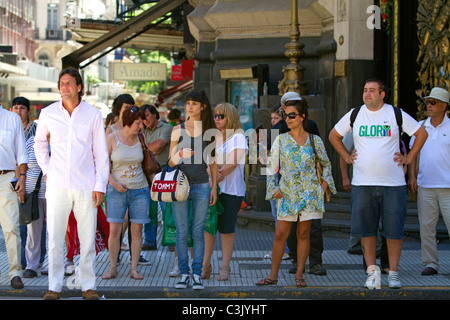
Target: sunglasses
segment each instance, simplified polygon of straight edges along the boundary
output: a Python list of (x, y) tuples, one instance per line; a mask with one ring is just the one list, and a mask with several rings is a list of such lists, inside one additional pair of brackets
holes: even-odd
[(225, 116), (224, 114), (216, 114), (215, 116), (214, 114), (214, 119), (218, 119), (222, 120), (226, 117)]
[(427, 100), (426, 103), (429, 104), (434, 105), (432, 106), (436, 105), (437, 101), (435, 100)]
[(139, 109), (137, 107), (134, 107), (130, 108), (130, 110), (133, 114), (133, 112), (137, 112)]
[(300, 116), (300, 114), (292, 112), (290, 113), (285, 113), (285, 116), (290, 119), (294, 119), (298, 116)]

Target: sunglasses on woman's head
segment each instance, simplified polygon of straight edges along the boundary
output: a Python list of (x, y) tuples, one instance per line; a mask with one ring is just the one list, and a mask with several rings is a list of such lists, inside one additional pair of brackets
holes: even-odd
[(130, 111), (133, 112), (137, 112), (138, 110), (138, 108), (137, 107), (134, 107), (130, 108)]
[(225, 116), (224, 114), (215, 114), (214, 117), (214, 119), (218, 119), (222, 120), (226, 117)]
[(300, 114), (292, 112), (290, 113), (285, 113), (285, 115), (287, 118), (294, 119), (298, 116), (300, 116)]

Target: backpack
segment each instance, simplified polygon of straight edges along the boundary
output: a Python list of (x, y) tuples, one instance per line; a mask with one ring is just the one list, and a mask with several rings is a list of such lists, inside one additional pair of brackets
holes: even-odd
[[(404, 143), (402, 140), (402, 135), (403, 133), (402, 128), (403, 120), (401, 110), (400, 108), (392, 106), (394, 110), (396, 121), (399, 128), (399, 146), (401, 154), (405, 154), (405, 150)], [(359, 107), (354, 108), (350, 116), (350, 125), (353, 131), (353, 125), (356, 118), (362, 106), (357, 106)]]

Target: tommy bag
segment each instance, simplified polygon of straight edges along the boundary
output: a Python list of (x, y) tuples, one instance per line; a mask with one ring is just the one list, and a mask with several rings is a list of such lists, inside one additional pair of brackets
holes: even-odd
[(155, 175), (151, 188), (151, 199), (154, 201), (162, 201), (166, 202), (183, 201), (187, 200), (189, 194), (190, 188), (188, 179), (184, 172), (177, 168), (171, 172), (167, 172), (167, 169), (164, 169), (160, 172)]

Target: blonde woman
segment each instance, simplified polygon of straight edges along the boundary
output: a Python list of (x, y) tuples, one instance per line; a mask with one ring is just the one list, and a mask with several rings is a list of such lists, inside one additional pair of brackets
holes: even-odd
[[(220, 191), (219, 199), (225, 211), (218, 218), (217, 229), (221, 235), (222, 253), (222, 263), (218, 280), (222, 281), (228, 280), (230, 272), (230, 262), (234, 245), (234, 238), (237, 215), (240, 209), (240, 205), (244, 198), (246, 189), (244, 177), (244, 168), (246, 155), (248, 151), (248, 146), (246, 138), (243, 133), (242, 126), (237, 109), (234, 105), (227, 103), (222, 103), (215, 107), (214, 117), (216, 126), (219, 131), (216, 142), (216, 160), (218, 167), (217, 181), (219, 185)], [(210, 262), (215, 240), (214, 236), (205, 231), (205, 256), (202, 274), (203, 278), (209, 278), (212, 271), (211, 263)]]

